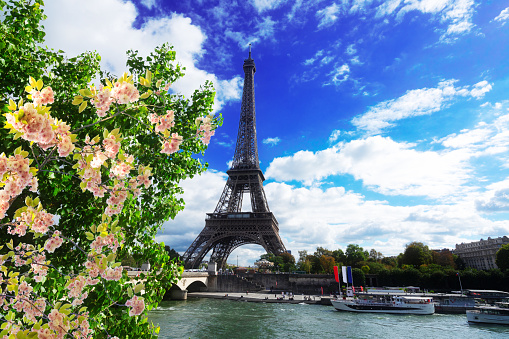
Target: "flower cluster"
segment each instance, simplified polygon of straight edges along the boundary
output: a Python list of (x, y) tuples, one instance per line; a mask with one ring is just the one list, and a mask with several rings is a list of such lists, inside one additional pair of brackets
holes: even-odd
[(197, 131), (197, 136), (199, 136), (202, 142), (207, 145), (209, 144), (211, 138), (215, 133), (214, 126), (212, 123), (212, 116), (208, 116), (204, 117), (200, 117), (196, 119), (196, 124), (198, 128)]
[(31, 186), (31, 191), (37, 191), (38, 184), (37, 179), (34, 175), (37, 170), (29, 165), (33, 162), (27, 158), (28, 152), (22, 151), (20, 147), (15, 151), (15, 155), (7, 158), (4, 153), (0, 154), (0, 188), (0, 199), (0, 220), (4, 217), (6, 212), (10, 205), (10, 200), (18, 196), (27, 186)]
[(49, 253), (52, 253), (63, 244), (63, 239), (59, 237), (60, 233), (59, 231), (55, 231), (52, 237), (48, 239), (45, 243), (44, 249)]
[[(149, 117), (150, 122), (155, 125), (155, 132), (162, 133), (165, 138), (167, 138), (163, 143), (161, 153), (166, 154), (171, 154), (177, 152), (183, 140), (182, 136), (180, 136), (176, 133), (172, 133), (169, 131), (175, 126), (174, 117), (174, 112), (171, 110), (167, 110), (165, 115), (159, 116), (155, 114), (151, 114)], [(170, 133), (172, 134), (170, 138)]]
[(70, 133), (70, 128), (66, 123), (57, 120), (52, 117), (50, 113), (50, 109), (47, 105), (53, 103), (54, 99), (54, 94), (51, 88), (47, 87), (39, 91), (43, 85), (42, 80), (36, 81), (30, 76), (31, 86), (26, 86), (26, 91), (32, 94), (28, 97), (33, 99), (33, 103), (29, 103), (23, 104), (22, 100), (17, 104), (10, 99), (8, 108), (11, 112), (5, 114), (7, 120), (4, 128), (9, 128), (11, 132), (24, 139), (35, 143), (44, 150), (54, 146), (57, 146), (60, 157), (67, 157), (74, 149), (74, 144), (76, 136)]
[(106, 116), (106, 112), (110, 109), (110, 106), (113, 101), (113, 98), (111, 94), (111, 88), (109, 87), (105, 87), (101, 85), (99, 91), (96, 95), (96, 96), (91, 99), (92, 104), (96, 107), (97, 111), (96, 112), (99, 117), (103, 117)]
[(43, 207), (39, 204), (38, 208), (31, 206), (27, 206), (17, 211), (20, 211), (19, 215), (16, 219), (15, 228), (9, 227), (8, 233), (12, 234), (12, 235), (16, 234), (20, 236), (24, 236), (26, 234), (26, 230), (29, 229), (35, 233), (39, 233), (44, 234), (48, 231), (49, 227), (54, 224), (53, 218), (54, 216), (41, 208)]
[(126, 302), (126, 306), (130, 307), (129, 314), (131, 316), (133, 316), (140, 315), (143, 311), (145, 307), (144, 299), (141, 297), (137, 297), (136, 295)]
[(169, 130), (174, 127), (175, 124), (174, 119), (174, 111), (172, 110), (167, 110), (165, 115), (158, 116), (157, 114), (151, 114), (149, 115), (149, 119), (151, 123), (156, 125), (155, 130), (157, 132), (164, 132), (165, 130)]
[(137, 102), (140, 96), (139, 92), (135, 86), (130, 82), (129, 78), (124, 81), (120, 80), (120, 81), (115, 82), (111, 91), (111, 94), (114, 100), (119, 104), (125, 104)]
[(36, 88), (32, 88), (29, 92), (33, 101), (35, 106), (45, 105), (52, 104), (54, 101), (54, 95), (53, 91), (51, 87), (47, 87), (39, 91)]
[(86, 102), (83, 101), (83, 97), (87, 97), (91, 98), (91, 103), (95, 106), (97, 115), (100, 117), (104, 117), (109, 110), (112, 103), (122, 104), (135, 103), (141, 98), (138, 90), (133, 83), (132, 78), (125, 73), (122, 77), (113, 83), (106, 79), (107, 86), (100, 85), (98, 92), (95, 87), (91, 85), (90, 89), (85, 89), (81, 90), (79, 95), (74, 98), (73, 104), (77, 105), (80, 104), (80, 111), (86, 107)]
[(165, 141), (162, 148), (161, 153), (167, 154), (171, 154), (177, 152), (183, 140), (182, 136), (180, 136), (176, 133), (172, 133), (171, 137), (170, 139)]

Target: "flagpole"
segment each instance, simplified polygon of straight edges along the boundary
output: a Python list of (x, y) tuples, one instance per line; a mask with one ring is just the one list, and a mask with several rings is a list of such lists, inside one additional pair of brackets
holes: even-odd
[(457, 274), (459, 281), (461, 292), (462, 296), (463, 295), (463, 291), (460, 275), (458, 271)]

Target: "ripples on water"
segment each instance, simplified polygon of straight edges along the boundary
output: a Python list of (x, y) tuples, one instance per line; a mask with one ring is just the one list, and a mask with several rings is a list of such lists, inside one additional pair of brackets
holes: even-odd
[(465, 315), (448, 315), (436, 314), (428, 316), (336, 312), (332, 306), (297, 304), (288, 304), (241, 302), (227, 300), (191, 299), (185, 301), (163, 301), (157, 309), (150, 312), (149, 319), (161, 327), (159, 338), (222, 338), (226, 339), (235, 338), (247, 339), (252, 338), (387, 338), (395, 339), (404, 338), (455, 338), (472, 339), (509, 338), (509, 327), (492, 325), (468, 325)]

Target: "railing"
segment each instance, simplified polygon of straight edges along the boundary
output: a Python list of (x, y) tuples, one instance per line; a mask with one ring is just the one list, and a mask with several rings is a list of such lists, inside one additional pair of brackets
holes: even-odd
[(272, 213), (270, 212), (242, 212), (238, 213), (207, 213), (207, 219), (248, 219), (253, 218), (260, 219), (264, 218), (266, 219), (270, 219), (274, 218)]

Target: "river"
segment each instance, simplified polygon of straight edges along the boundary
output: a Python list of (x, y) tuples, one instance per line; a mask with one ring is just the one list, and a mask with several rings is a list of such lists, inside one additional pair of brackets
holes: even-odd
[(190, 298), (186, 301), (163, 301), (158, 308), (149, 312), (149, 319), (161, 327), (159, 338), (222, 338), (226, 339), (235, 338), (247, 339), (252, 338), (387, 338), (395, 339), (404, 338), (457, 338), (468, 339), (509, 338), (509, 327), (490, 325), (468, 325), (465, 315), (452, 315), (436, 314), (428, 316), (379, 314), (338, 312), (331, 306), (299, 304), (261, 303), (201, 298)]

